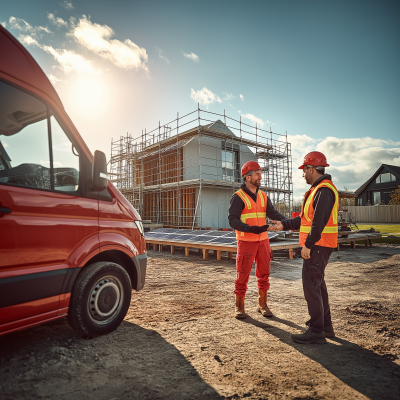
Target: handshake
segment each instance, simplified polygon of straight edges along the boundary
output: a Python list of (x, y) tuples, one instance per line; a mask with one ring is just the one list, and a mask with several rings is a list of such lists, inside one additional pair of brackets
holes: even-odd
[(256, 226), (250, 226), (249, 232), (255, 234), (260, 234), (269, 230), (270, 231), (279, 231), (283, 229), (283, 225), (278, 221), (272, 221), (272, 225)]

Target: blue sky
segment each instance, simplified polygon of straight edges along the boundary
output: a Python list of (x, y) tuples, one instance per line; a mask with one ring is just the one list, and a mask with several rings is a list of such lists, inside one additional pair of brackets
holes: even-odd
[[(310, 1), (205, 1), (199, 2), (167, 1), (17, 1), (4, 3), (0, 10), (0, 22), (21, 40), (52, 80), (68, 112), (92, 151), (98, 149), (104, 151), (109, 159), (111, 139), (130, 133), (137, 137), (143, 128), (151, 129), (161, 123), (174, 119), (178, 110), (182, 115), (195, 109), (200, 99), (202, 107), (214, 112), (226, 113), (234, 118), (247, 115), (247, 123), (257, 123), (278, 133), (288, 132), (293, 151), (293, 163), (296, 167), (306, 152), (315, 149), (325, 152), (332, 167), (329, 171), (338, 187), (356, 189), (383, 163), (400, 165), (400, 103), (399, 3), (394, 1), (340, 1), (332, 2)], [(300, 196), (306, 187), (300, 172), (293, 170), (295, 196)]]

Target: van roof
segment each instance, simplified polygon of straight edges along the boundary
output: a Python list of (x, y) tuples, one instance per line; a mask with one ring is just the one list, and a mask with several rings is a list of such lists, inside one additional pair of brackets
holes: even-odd
[(37, 89), (51, 98), (62, 109), (64, 108), (60, 99), (57, 93), (46, 75), (32, 56), (14, 36), (1, 25), (0, 26), (0, 76), (4, 74), (23, 82)]

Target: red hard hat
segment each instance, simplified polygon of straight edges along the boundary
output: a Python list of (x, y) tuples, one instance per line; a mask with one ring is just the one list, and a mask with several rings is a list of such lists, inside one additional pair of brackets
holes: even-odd
[(253, 171), (261, 169), (260, 165), (255, 161), (248, 161), (242, 166), (241, 175), (242, 176), (251, 171)]
[(303, 164), (299, 167), (299, 169), (303, 169), (305, 165), (317, 166), (321, 166), (328, 167), (329, 165), (327, 162), (325, 155), (322, 153), (317, 151), (313, 151), (313, 152), (308, 153), (304, 158)]

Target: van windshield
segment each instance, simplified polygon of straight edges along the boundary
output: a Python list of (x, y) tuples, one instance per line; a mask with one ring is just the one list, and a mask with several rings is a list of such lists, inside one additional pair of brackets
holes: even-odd
[[(67, 192), (76, 192), (79, 184), (79, 155), (74, 153), (72, 149), (72, 144), (54, 116), (48, 117), (49, 113), (46, 104), (28, 93), (4, 82), (0, 81), (0, 183), (43, 189)], [(50, 151), (49, 138), (49, 128), (51, 128), (52, 145)]]

